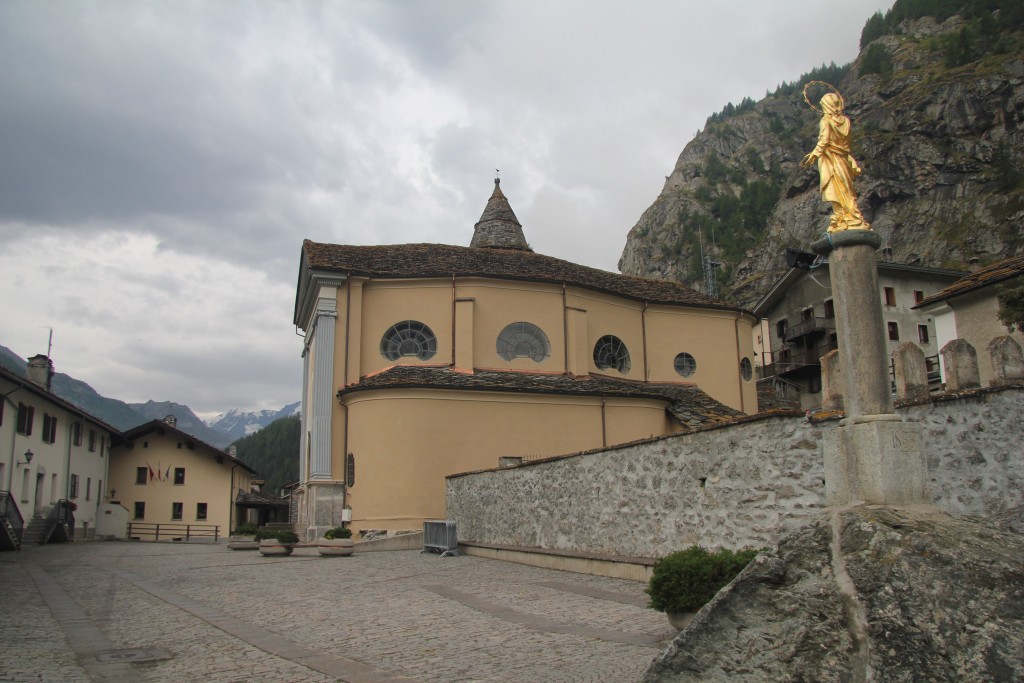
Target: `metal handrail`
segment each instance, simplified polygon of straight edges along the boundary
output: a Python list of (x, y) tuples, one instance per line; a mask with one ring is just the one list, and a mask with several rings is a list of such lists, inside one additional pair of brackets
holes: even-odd
[(128, 522), (127, 537), (132, 540), (143, 540), (145, 536), (149, 540), (160, 541), (162, 536), (164, 540), (181, 540), (190, 541), (196, 539), (212, 539), (216, 543), (219, 538), (219, 525), (211, 525), (162, 523)]
[(7, 491), (0, 491), (0, 521), (6, 521), (12, 529), (15, 536), (17, 548), (20, 548), (24, 529), (24, 520), (22, 515), (13, 496)]
[(784, 341), (792, 340), (814, 331), (824, 331), (836, 328), (836, 323), (834, 318), (817, 317), (812, 317), (807, 319), (802, 320), (798, 323), (788, 328), (783, 336)]

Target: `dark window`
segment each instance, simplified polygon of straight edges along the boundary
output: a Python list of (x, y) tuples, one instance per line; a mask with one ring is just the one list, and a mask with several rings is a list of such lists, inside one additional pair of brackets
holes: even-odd
[(0, 400), (0, 425), (1, 427), (3, 423), (4, 407), (6, 402), (2, 400)]
[(820, 392), (822, 387), (822, 379), (820, 374), (810, 376), (808, 380), (808, 393), (815, 394)]
[(95, 452), (96, 448), (96, 444), (97, 434), (95, 430), (91, 429), (89, 431), (89, 439), (88, 448), (89, 452)]
[(923, 344), (928, 344), (930, 340), (929, 331), (929, 327), (925, 324), (918, 325), (919, 338), (919, 342)]
[(46, 443), (55, 444), (57, 427), (57, 418), (44, 413), (43, 428), (42, 440)]
[(174, 485), (184, 485), (185, 481), (185, 468), (174, 468)]
[(77, 498), (79, 494), (79, 476), (76, 474), (71, 474), (70, 479), (70, 487), (69, 498)]
[(177, 444), (177, 449), (181, 449), (182, 448), (182, 444), (183, 443), (179, 442)]
[(148, 472), (147, 467), (136, 467), (136, 484), (146, 484), (148, 479)]
[(394, 361), (407, 357), (416, 358), (420, 360), (428, 360), (435, 355), (437, 347), (436, 337), (430, 328), (421, 322), (410, 320), (406, 320), (398, 323), (389, 328), (382, 338), (380, 346), (380, 354), (389, 360)]
[(134, 502), (134, 519), (144, 519), (145, 515), (145, 502)]
[(834, 303), (832, 299), (829, 299), (824, 302), (824, 317), (827, 319), (831, 319), (835, 318)]
[(804, 309), (801, 313), (802, 320), (809, 320), (813, 318), (814, 312), (813, 306), (808, 308)]
[(83, 441), (83, 425), (79, 422), (73, 424), (72, 431), (72, 435), (73, 445), (77, 446), (81, 446)]
[(740, 363), (740, 368), (742, 379), (745, 381), (750, 381), (753, 375), (753, 371), (752, 364), (749, 358), (743, 358)]
[(34, 407), (19, 403), (18, 408), (18, 416), (17, 433), (25, 435), (31, 435), (34, 419)]
[(172, 520), (181, 520), (183, 516), (183, 502), (172, 502), (172, 509), (171, 516)]
[(898, 324), (895, 322), (890, 322), (887, 324), (888, 332), (888, 336), (889, 340), (894, 341), (899, 341), (899, 335)]
[(207, 520), (207, 503), (201, 502), (197, 503), (196, 512), (196, 520)]
[(776, 328), (777, 336), (780, 340), (784, 341), (786, 338), (788, 330), (788, 322), (786, 319), (782, 319), (776, 322)]
[(884, 301), (886, 306), (893, 307), (896, 305), (896, 301), (894, 288), (890, 287), (884, 287)]
[(914, 295), (915, 304), (920, 304), (924, 300), (925, 296), (923, 291), (915, 290)]
[(627, 374), (631, 367), (631, 362), (627, 347), (620, 339), (612, 335), (605, 335), (598, 340), (594, 348), (593, 357), (595, 365), (600, 369), (615, 369), (623, 374)]
[(87, 478), (87, 483), (85, 496), (85, 500), (90, 500), (91, 494), (91, 478)]

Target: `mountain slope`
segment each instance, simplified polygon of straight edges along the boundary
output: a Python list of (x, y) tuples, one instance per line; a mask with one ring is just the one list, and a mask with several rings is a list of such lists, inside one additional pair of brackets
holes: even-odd
[(235, 442), (239, 459), (254, 468), (265, 481), (264, 492), (276, 493), (281, 487), (298, 479), (299, 451), (301, 432), (301, 418), (296, 414), (275, 421), (253, 434), (240, 439)]
[(168, 401), (158, 402), (150, 400), (145, 403), (127, 404), (146, 419), (143, 421), (160, 420), (171, 414), (177, 419), (176, 427), (211, 445), (222, 448), (231, 443), (232, 439), (228, 434), (211, 428), (203, 421), (187, 406)]
[[(960, 266), (974, 258), (987, 262), (1019, 253), (1024, 247), (1024, 102), (1024, 13), (1017, 4), (995, 0), (968, 0), (950, 9), (947, 0), (898, 0), (887, 15), (873, 17), (865, 28), (865, 48), (851, 66), (819, 68), (756, 103), (750, 99), (710, 117), (706, 126), (682, 151), (658, 198), (630, 231), (619, 265), (623, 273), (682, 281), (704, 290), (699, 244), (703, 240), (710, 258), (722, 262), (719, 297), (749, 306), (785, 271), (784, 247), (806, 248), (825, 231), (830, 207), (820, 199), (816, 169), (799, 169), (800, 159), (814, 147), (819, 116), (804, 103), (801, 89), (808, 80), (831, 81), (841, 90), (854, 127), (854, 154), (865, 171), (857, 183), (861, 209), (896, 261), (931, 266)], [(827, 90), (815, 88), (811, 100), (816, 102)]]
[(264, 410), (256, 412), (245, 412), (235, 409), (219, 415), (208, 421), (208, 426), (217, 431), (225, 433), (232, 441), (253, 434), (276, 420), (296, 414), (299, 410), (301, 404), (297, 402), (285, 406), (279, 410)]

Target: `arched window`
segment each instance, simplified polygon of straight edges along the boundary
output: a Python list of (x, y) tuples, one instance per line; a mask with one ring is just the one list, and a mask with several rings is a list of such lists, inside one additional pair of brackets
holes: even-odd
[(593, 355), (595, 364), (600, 370), (612, 368), (623, 374), (628, 374), (631, 366), (629, 353), (624, 343), (618, 338), (612, 335), (605, 335), (598, 340), (595, 346)]
[(508, 361), (518, 358), (529, 358), (538, 363), (542, 362), (550, 356), (551, 351), (548, 339), (542, 330), (537, 326), (527, 322), (516, 322), (505, 327), (498, 336), (496, 344), (496, 349), (499, 356)]
[(690, 354), (685, 352), (681, 352), (674, 358), (674, 368), (677, 373), (683, 377), (689, 377), (695, 373), (697, 366), (695, 358)]
[(437, 347), (436, 337), (430, 328), (421, 322), (410, 320), (406, 320), (393, 325), (383, 336), (380, 346), (381, 355), (389, 360), (394, 361), (404, 357), (410, 357), (422, 360), (428, 360), (435, 355)]

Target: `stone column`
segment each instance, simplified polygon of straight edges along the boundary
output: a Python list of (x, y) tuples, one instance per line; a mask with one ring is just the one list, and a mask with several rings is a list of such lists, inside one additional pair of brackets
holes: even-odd
[(922, 428), (920, 424), (903, 422), (894, 412), (875, 257), (874, 253), (881, 244), (881, 238), (872, 230), (847, 230), (832, 233), (812, 245), (814, 252), (828, 256), (835, 305), (840, 363), (844, 385), (843, 396), (846, 416), (836, 429), (823, 432), (823, 451), (826, 480), (826, 500), (831, 505), (842, 505), (855, 501), (877, 504), (932, 503), (927, 487), (927, 466), (922, 447)]

